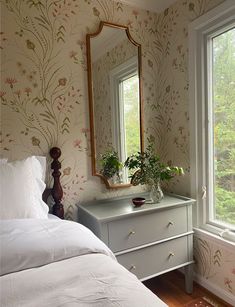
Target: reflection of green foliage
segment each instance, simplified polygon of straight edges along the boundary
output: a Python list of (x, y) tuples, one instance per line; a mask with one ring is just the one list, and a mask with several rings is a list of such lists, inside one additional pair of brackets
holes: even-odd
[(235, 132), (234, 134), (235, 128), (235, 28), (222, 34), (213, 39), (214, 63), (213, 67), (214, 91), (214, 112), (215, 110), (214, 129), (215, 157), (215, 189), (216, 203), (215, 218), (221, 221), (233, 224), (235, 224)]
[(112, 150), (108, 150), (103, 154), (101, 156), (101, 160), (100, 160), (102, 167), (101, 171), (100, 171), (102, 175), (108, 179), (112, 178), (115, 175), (119, 176), (119, 171), (122, 166), (122, 165), (119, 160), (118, 154), (116, 151)]
[(124, 94), (125, 100), (124, 104), (125, 108), (125, 121), (126, 141), (126, 150), (127, 156), (128, 156), (140, 150), (140, 130), (139, 107), (139, 88), (138, 84), (139, 80), (137, 75), (134, 76), (126, 80), (124, 84)]
[(183, 170), (181, 167), (173, 166), (169, 166), (161, 162), (159, 156), (155, 153), (154, 146), (153, 142), (148, 138), (149, 144), (144, 152), (139, 152), (127, 158), (125, 162), (125, 166), (132, 170), (137, 170), (131, 177), (132, 184), (136, 185), (141, 184), (157, 184), (161, 180), (169, 180), (175, 176), (175, 175), (179, 175), (183, 174)]

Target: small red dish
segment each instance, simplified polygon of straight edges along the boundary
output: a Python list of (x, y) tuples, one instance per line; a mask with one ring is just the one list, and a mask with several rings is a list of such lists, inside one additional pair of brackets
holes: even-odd
[(139, 197), (135, 197), (137, 198), (133, 198), (132, 201), (135, 207), (139, 207), (143, 205), (145, 202), (146, 201), (145, 198)]

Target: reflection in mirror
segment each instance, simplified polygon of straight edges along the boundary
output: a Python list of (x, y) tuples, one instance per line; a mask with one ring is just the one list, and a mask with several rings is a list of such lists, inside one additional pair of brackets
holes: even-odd
[(108, 187), (118, 187), (129, 186), (130, 182), (127, 169), (122, 166), (127, 157), (134, 153), (143, 149), (142, 132), (142, 123), (141, 119), (142, 109), (141, 105), (140, 76), (140, 47), (130, 36), (128, 29), (125, 27), (102, 22), (97, 33), (87, 35), (89, 97), (90, 109), (91, 137), (92, 161), (93, 175), (102, 177)]

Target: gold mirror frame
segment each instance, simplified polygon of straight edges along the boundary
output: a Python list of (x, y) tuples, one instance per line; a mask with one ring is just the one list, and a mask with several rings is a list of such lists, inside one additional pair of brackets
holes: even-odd
[(99, 35), (101, 32), (104, 26), (112, 27), (113, 28), (120, 29), (125, 31), (128, 38), (131, 43), (138, 47), (138, 64), (139, 86), (139, 102), (140, 106), (139, 108), (140, 130), (140, 149), (142, 153), (144, 149), (144, 139), (143, 116), (143, 112), (142, 89), (142, 70), (141, 49), (141, 45), (134, 40), (131, 35), (127, 26), (120, 25), (112, 23), (101, 21), (97, 32), (90, 34), (86, 35), (87, 56), (88, 86), (89, 109), (90, 129), (91, 151), (92, 175), (100, 177), (103, 181), (108, 189), (126, 188), (132, 186), (132, 183), (116, 184), (111, 184), (106, 177), (101, 174), (97, 172), (96, 165), (97, 164), (96, 157), (95, 135), (94, 114), (94, 99), (92, 73), (91, 48), (91, 39)]

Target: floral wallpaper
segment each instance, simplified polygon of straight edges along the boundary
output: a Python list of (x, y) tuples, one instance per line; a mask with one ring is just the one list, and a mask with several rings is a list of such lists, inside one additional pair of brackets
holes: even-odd
[(218, 243), (212, 242), (205, 239), (203, 235), (196, 235), (194, 239), (194, 248), (195, 268), (195, 272), (206, 280), (220, 288), (228, 292), (231, 296), (235, 296), (235, 251), (234, 247), (228, 248), (222, 246)]
[(93, 83), (94, 99), (94, 112), (95, 116), (94, 120), (95, 130), (95, 138), (96, 144), (97, 160), (99, 160), (100, 154), (104, 154), (107, 149), (113, 148), (112, 131), (111, 99), (110, 86), (110, 73), (114, 68), (123, 63), (134, 56), (137, 56), (138, 52), (138, 48), (133, 44), (127, 38), (125, 31), (119, 29), (115, 29), (115, 31), (123, 31), (126, 38), (124, 41), (120, 42), (113, 48), (107, 52), (94, 62), (92, 66)]
[[(96, 198), (112, 197), (137, 191), (139, 187), (117, 190), (107, 190), (98, 177), (91, 177), (90, 141), (85, 37), (87, 33), (95, 32), (101, 20), (127, 25), (134, 40), (142, 44), (144, 120), (145, 137), (150, 136), (155, 140), (156, 148), (163, 159), (167, 162), (185, 167), (185, 176), (176, 179), (166, 188), (179, 194), (190, 195), (189, 137), (188, 60), (188, 24), (193, 20), (224, 0), (180, 0), (160, 14), (158, 14), (124, 5), (120, 2), (109, 0), (0, 0), (2, 16), (0, 35), (1, 69), (1, 87), (0, 91), (1, 107), (1, 127), (0, 132), (1, 156), (11, 159), (21, 159), (31, 154), (46, 155), (52, 146), (59, 146), (62, 150), (62, 183), (64, 191), (64, 204), (67, 218), (76, 220), (77, 209), (76, 205), (80, 202)], [(228, 252), (224, 246), (210, 242), (207, 238), (195, 237), (195, 248), (196, 269), (199, 274), (229, 293), (234, 295), (235, 280), (234, 253)], [(51, 180), (48, 175), (48, 185)]]
[[(31, 154), (47, 155), (51, 146), (59, 146), (62, 151), (62, 183), (64, 191), (64, 204), (67, 218), (76, 220), (77, 209), (76, 205), (80, 202), (96, 198), (101, 198), (130, 193), (141, 188), (134, 188), (115, 190), (107, 190), (98, 177), (91, 176), (90, 143), (86, 56), (86, 34), (96, 32), (101, 20), (129, 26), (133, 39), (142, 44), (146, 60), (143, 65), (145, 70), (145, 78), (148, 83), (153, 82), (150, 71), (155, 68), (146, 65), (154, 35), (152, 30), (155, 14), (142, 10), (133, 9), (118, 2), (107, 0), (26, 0), (1, 0), (2, 23), (1, 36), (1, 90), (0, 94), (1, 104), (1, 156), (7, 157), (11, 160), (23, 158)], [(152, 95), (152, 103), (154, 103), (154, 95)], [(48, 175), (48, 185), (51, 180)], [(144, 91), (148, 93), (147, 87)]]

